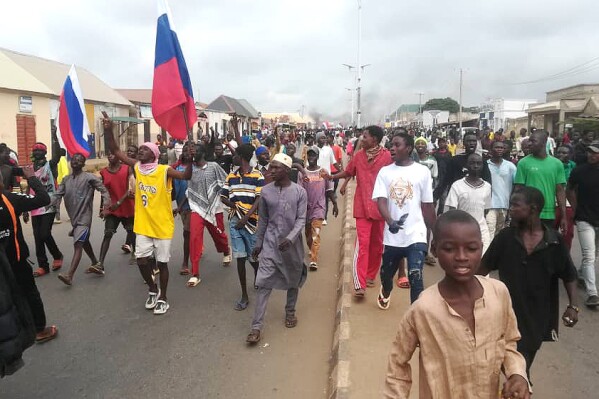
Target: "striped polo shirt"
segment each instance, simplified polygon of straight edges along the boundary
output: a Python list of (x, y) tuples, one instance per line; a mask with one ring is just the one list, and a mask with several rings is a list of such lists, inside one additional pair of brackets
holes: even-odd
[[(240, 169), (230, 173), (227, 177), (224, 185), (221, 191), (221, 196), (228, 199), (236, 205), (236, 209), (230, 209), (229, 218), (236, 216), (240, 218), (247, 214), (255, 202), (260, 197), (261, 190), (264, 185), (265, 180), (263, 176), (255, 167), (250, 173), (242, 175)], [(250, 216), (247, 229), (254, 233), (259, 214), (255, 213)]]

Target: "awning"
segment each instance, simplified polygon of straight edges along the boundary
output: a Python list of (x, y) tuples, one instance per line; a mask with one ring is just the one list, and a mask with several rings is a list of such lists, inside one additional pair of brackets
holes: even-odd
[(122, 117), (116, 116), (118, 117), (112, 117), (111, 120), (116, 122), (120, 122), (131, 123), (141, 124), (145, 122), (145, 120), (132, 117)]

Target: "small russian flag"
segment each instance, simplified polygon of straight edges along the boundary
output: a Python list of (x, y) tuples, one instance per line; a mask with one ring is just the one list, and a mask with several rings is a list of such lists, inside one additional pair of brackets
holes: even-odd
[(186, 139), (189, 130), (197, 120), (192, 88), (188, 70), (183, 55), (174, 27), (169, 7), (166, 0), (158, 0), (158, 17), (155, 54), (155, 65), (152, 96), (152, 111), (155, 121), (175, 139)]
[(65, 148), (70, 156), (80, 153), (87, 157), (90, 155), (90, 147), (88, 142), (90, 131), (86, 116), (83, 97), (74, 64), (72, 65), (63, 87), (60, 97), (60, 101), (57, 119), (56, 123), (57, 127), (57, 136), (62, 148)]

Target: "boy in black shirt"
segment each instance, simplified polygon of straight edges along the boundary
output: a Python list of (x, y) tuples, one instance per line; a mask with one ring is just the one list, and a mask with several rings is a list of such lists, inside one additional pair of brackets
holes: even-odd
[(554, 229), (548, 228), (541, 223), (540, 213), (544, 205), (544, 196), (538, 189), (526, 186), (511, 196), (510, 203), (511, 226), (500, 231), (483, 257), (478, 274), (485, 275), (494, 270), (498, 270), (500, 279), (508, 288), (522, 337), (518, 344), (518, 351), (526, 358), (528, 376), (530, 381), (530, 367), (543, 341), (556, 341), (559, 321), (559, 299), (558, 278), (562, 280), (568, 295), (569, 302), (562, 317), (565, 327), (572, 327), (578, 322), (578, 313), (576, 289), (577, 274), (563, 239)]

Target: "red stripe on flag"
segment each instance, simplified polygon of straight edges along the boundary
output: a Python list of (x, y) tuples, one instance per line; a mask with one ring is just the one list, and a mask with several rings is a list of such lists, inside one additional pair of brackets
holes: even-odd
[(82, 148), (76, 140), (71, 129), (67, 106), (66, 105), (63, 94), (62, 93), (60, 98), (59, 115), (59, 127), (61, 138), (64, 144), (69, 155), (71, 156), (77, 153), (81, 153), (88, 158), (89, 153), (86, 149)]
[(165, 129), (170, 135), (177, 139), (186, 139), (187, 135), (187, 130), (182, 107), (184, 104), (188, 113), (187, 118), (191, 130), (193, 124), (197, 118), (193, 99), (184, 91), (176, 58), (174, 58), (156, 67), (154, 73), (152, 97), (152, 111), (154, 118), (158, 125)]

